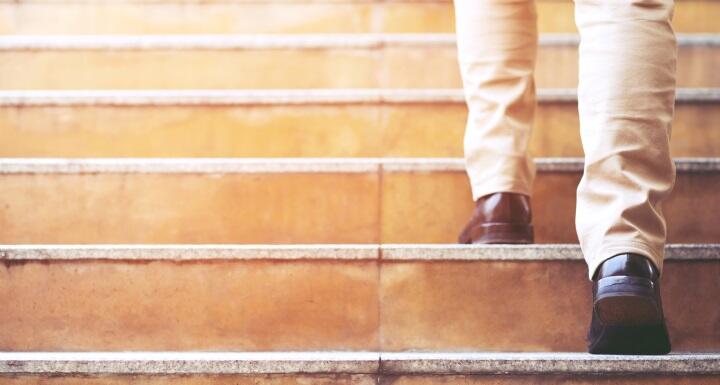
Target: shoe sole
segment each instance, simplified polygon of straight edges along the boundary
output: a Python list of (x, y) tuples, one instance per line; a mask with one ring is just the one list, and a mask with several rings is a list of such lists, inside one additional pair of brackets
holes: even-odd
[(650, 279), (623, 276), (605, 278), (598, 280), (597, 291), (594, 303), (594, 307), (602, 323), (609, 326), (636, 326), (662, 324), (664, 319), (662, 310), (654, 295), (654, 284)]
[(666, 354), (670, 352), (671, 346), (659, 297), (656, 293), (658, 289), (650, 279), (624, 276), (598, 279), (593, 305), (595, 314), (598, 318), (602, 330), (597, 332), (597, 337), (589, 346), (589, 352), (593, 354), (616, 354), (635, 355), (639, 354), (656, 355)]
[(657, 324), (662, 322), (662, 314), (654, 300), (641, 296), (628, 294), (624, 295), (615, 295), (606, 297), (596, 302), (595, 307), (599, 317), (603, 324), (613, 326), (636, 326)]
[(533, 225), (523, 224), (501, 223), (485, 223), (475, 226), (472, 230), (471, 238), (473, 244), (530, 244), (534, 243)]
[(614, 355), (663, 355), (668, 354), (671, 350), (671, 346), (666, 326), (663, 322), (659, 324), (636, 326), (610, 326), (604, 325), (595, 339), (589, 344), (588, 349), (589, 353), (593, 354)]

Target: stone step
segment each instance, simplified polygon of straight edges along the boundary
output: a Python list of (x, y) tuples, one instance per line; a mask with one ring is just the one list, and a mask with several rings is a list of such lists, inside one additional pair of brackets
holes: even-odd
[[(308, 89), (304, 90), (264, 90), (84, 91), (0, 91), (0, 157), (361, 157), (461, 157), (467, 110), (461, 89)], [(716, 89), (679, 89), (671, 147), (673, 155), (679, 157), (720, 157), (720, 130), (715, 122), (720, 122), (720, 91)], [(530, 143), (530, 151), (537, 156), (562, 157), (582, 156), (575, 90), (566, 89), (540, 89), (536, 127)]]
[[(585, 351), (585, 335), (589, 324), (591, 287), (578, 245), (481, 246), (451, 245), (372, 245), (0, 245), (0, 350), (5, 351), (287, 351), (320, 350), (401, 351), (418, 350), (483, 351)], [(720, 350), (720, 312), (716, 296), (720, 271), (720, 244), (672, 244), (668, 245), (661, 289), (674, 352), (704, 352)]]
[[(283, 88), (456, 88), (461, 86), (454, 34), (319, 34), (315, 35), (257, 35), (235, 36), (226, 35), (152, 36), (7, 36), (0, 38), (0, 72), (7, 74), (0, 79), (0, 89), (184, 89)], [(679, 35), (678, 83), (680, 87), (720, 87), (720, 75), (716, 68), (720, 58), (720, 34)], [(550, 34), (542, 36), (537, 68), (537, 83), (539, 87), (576, 87), (578, 78), (577, 35)]]
[(238, 353), (228, 352), (198, 353), (175, 352), (171, 353), (142, 352), (134, 353), (51, 353), (0, 353), (0, 380), (5, 384), (68, 384), (302, 384), (331, 384), (364, 385), (396, 383), (401, 384), (444, 384), (461, 382), (465, 384), (552, 384), (693, 384), (699, 382), (710, 385), (720, 383), (720, 354), (680, 354), (665, 356), (596, 356), (572, 353), (538, 353), (534, 354), (469, 352), (463, 353), (445, 352), (405, 353), (347, 352)]
[[(386, 32), (452, 32), (455, 26), (452, 1), (374, 1), (370, 0), (328, 1), (149, 1), (17, 1), (3, 0), (0, 4), (0, 34), (185, 34), (202, 33), (225, 34), (252, 33), (341, 33)], [(677, 2), (673, 23), (676, 31), (689, 33), (706, 32), (720, 32), (717, 20), (720, 15), (720, 2), (713, 0), (683, 0)], [(537, 2), (540, 31), (545, 32), (576, 32), (572, 1), (542, 1)]]
[[(5, 158), (0, 161), (0, 217), (3, 221), (0, 242), (5, 243), (430, 243), (452, 243), (472, 212), (473, 205), (462, 159), (379, 159), (299, 159), (87, 159)], [(720, 206), (720, 161), (716, 158), (677, 159), (678, 179), (674, 192), (665, 205), (670, 242), (685, 243), (715, 242), (720, 236), (715, 212), (706, 208)], [(535, 185), (533, 206), (537, 241), (541, 243), (572, 243), (577, 241), (574, 226), (575, 192), (583, 170), (582, 160), (573, 158), (538, 159), (539, 175)]]

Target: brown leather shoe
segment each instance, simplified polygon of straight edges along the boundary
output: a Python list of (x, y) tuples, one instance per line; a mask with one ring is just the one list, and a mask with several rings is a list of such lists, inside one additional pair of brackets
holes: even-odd
[(470, 220), (460, 235), (458, 243), (467, 244), (526, 244), (534, 242), (530, 201), (529, 197), (523, 194), (503, 192), (486, 195), (476, 200), (476, 207)]

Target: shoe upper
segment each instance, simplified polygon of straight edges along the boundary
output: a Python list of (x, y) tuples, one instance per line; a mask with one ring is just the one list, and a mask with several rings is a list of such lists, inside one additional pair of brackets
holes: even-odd
[[(530, 204), (530, 198), (523, 194), (507, 192), (499, 192), (486, 195), (477, 199), (475, 208), (470, 220), (461, 233), (459, 239), (459, 243), (473, 243), (477, 241), (478, 232), (477, 229), (487, 224), (501, 224), (520, 225), (520, 228), (525, 229), (530, 227), (532, 220), (532, 214)], [(517, 237), (527, 238), (527, 234), (523, 234)]]
[(495, 223), (517, 223), (528, 224), (532, 222), (532, 217), (529, 197), (523, 194), (506, 192), (501, 192), (483, 196), (476, 201), (476, 207), (473, 214), (473, 220), (478, 222)]
[(659, 272), (652, 262), (648, 258), (638, 254), (630, 253), (624, 253), (612, 257), (601, 264), (596, 271), (593, 279), (596, 281), (603, 278), (614, 276), (631, 276), (649, 279), (653, 281), (657, 280), (659, 276)]

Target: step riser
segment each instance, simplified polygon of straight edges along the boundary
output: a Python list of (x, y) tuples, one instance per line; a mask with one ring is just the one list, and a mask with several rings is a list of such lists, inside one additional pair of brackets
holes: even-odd
[[(1, 201), (5, 229), (0, 236), (0, 242), (9, 243), (324, 243), (378, 243), (379, 177), (375, 174), (258, 174), (210, 175), (98, 175), (72, 176), (15, 175), (0, 177), (9, 192)], [(46, 202), (35, 218), (19, 213), (30, 205), (37, 208), (38, 202)]]
[[(0, 197), (0, 214), (3, 230), (0, 234), (1, 243), (361, 243), (453, 243), (473, 209), (467, 177), (462, 170), (425, 172), (384, 172), (381, 177), (377, 172), (341, 173), (158, 174), (8, 174), (0, 176), (3, 193)], [(669, 241), (677, 243), (716, 242), (720, 237), (720, 227), (716, 226), (716, 214), (705, 207), (720, 207), (720, 174), (716, 172), (680, 174), (674, 192), (664, 206), (669, 222)], [(536, 182), (533, 200), (536, 240), (541, 243), (573, 243), (577, 241), (574, 226), (575, 192), (581, 173), (541, 172)]]
[(202, 262), (143, 262), (121, 263), (107, 262), (25, 263), (0, 267), (2, 274), (3, 329), (0, 333), (0, 350), (44, 351), (141, 350), (171, 351), (196, 350), (286, 351), (335, 349), (356, 350), (374, 350), (378, 343), (377, 282), (378, 270), (374, 262), (342, 262), (303, 261), (291, 262), (244, 261), (239, 263), (206, 261)]
[[(440, 104), (396, 104), (392, 105), (362, 104), (275, 106), (180, 106), (112, 107), (108, 106), (26, 107), (0, 107), (0, 157), (306, 157), (461, 157), (467, 110), (463, 103)], [(720, 157), (720, 131), (716, 125), (720, 118), (720, 109), (716, 103), (678, 103), (673, 126), (672, 155), (680, 157)], [(536, 118), (536, 128), (531, 138), (530, 151), (534, 155), (552, 157), (583, 156), (578, 127), (577, 105), (573, 103), (540, 103)]]
[[(456, 236), (466, 223), (474, 206), (469, 193), (469, 185), (463, 172), (439, 172), (426, 174), (392, 173), (383, 175), (381, 241), (389, 243), (456, 243)], [(720, 187), (720, 175), (698, 173), (686, 175), (679, 175), (674, 192), (664, 205), (664, 212), (668, 221), (668, 241), (680, 243), (691, 242), (708, 243), (720, 239), (720, 229), (713, 229), (716, 217), (699, 206), (696, 202), (705, 202), (710, 207), (720, 203), (720, 199), (712, 190)], [(533, 217), (536, 243), (577, 243), (577, 238), (574, 225), (575, 213), (576, 191), (581, 175), (570, 173), (548, 173), (539, 175), (535, 182), (533, 196)]]
[[(515, 351), (582, 351), (586, 350), (585, 339), (590, 321), (590, 301), (591, 285), (587, 279), (587, 269), (584, 262), (545, 261), (541, 262), (415, 262), (387, 263), (382, 266), (382, 322), (383, 348), (390, 350), (465, 350), (469, 349)], [(720, 334), (715, 326), (720, 319), (720, 312), (706, 294), (717, 289), (718, 264), (701, 262), (685, 263), (666, 261), (662, 289), (665, 311), (675, 351), (696, 350), (705, 351), (715, 349), (720, 342)], [(688, 301), (707, 301), (707, 304), (688, 307)]]
[[(451, 47), (392, 47), (368, 49), (338, 49), (212, 50), (170, 50), (0, 51), (0, 71), (8, 76), (0, 77), (0, 89), (169, 89), (298, 88), (458, 88), (462, 86), (455, 49)], [(679, 51), (678, 64), (678, 87), (720, 87), (720, 74), (716, 69), (720, 60), (720, 46), (682, 46)], [(540, 51), (537, 68), (537, 85), (544, 88), (568, 88), (577, 86), (577, 47), (545, 46)], [(75, 69), (71, 71), (57, 72), (56, 68)]]
[[(0, 3), (0, 14), (6, 15), (0, 22), (0, 32), (7, 34), (123, 34), (209, 33), (220, 34), (250, 33), (387, 32), (453, 32), (454, 18), (452, 2), (378, 2), (252, 3), (221, 3), (215, 4), (171, 3), (161, 4), (77, 2), (39, 3)], [(677, 32), (720, 32), (720, 26), (717, 22), (720, 6), (717, 1), (678, 1), (673, 23)], [(538, 1), (539, 27), (542, 32), (576, 32), (572, 2)]]
[[(133, 350), (156, 351), (209, 350), (254, 351), (323, 350), (398, 351), (408, 350), (585, 351), (584, 338), (589, 322), (590, 286), (582, 260), (562, 261), (329, 261), (228, 260), (222, 261), (134, 261), (86, 260), (82, 261), (16, 261), (0, 265), (0, 297), (2, 329), (0, 333), (0, 349), (7, 351), (118, 351)], [(693, 261), (667, 260), (663, 283), (664, 302), (675, 351), (710, 351), (720, 349), (720, 335), (715, 325), (720, 321), (720, 311), (707, 293), (715, 291), (720, 268), (718, 261)]]

